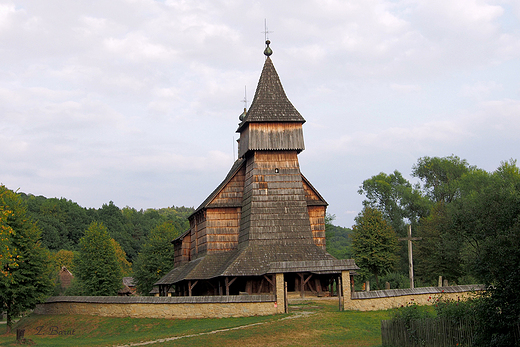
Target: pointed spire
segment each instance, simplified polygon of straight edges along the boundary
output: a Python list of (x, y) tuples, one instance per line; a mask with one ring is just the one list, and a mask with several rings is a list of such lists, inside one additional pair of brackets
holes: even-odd
[(305, 120), (288, 99), (281, 84), (279, 77), (269, 56), (267, 56), (257, 87), (253, 101), (246, 115), (240, 124), (237, 131), (239, 132), (246, 123), (253, 122), (295, 122), (304, 123)]

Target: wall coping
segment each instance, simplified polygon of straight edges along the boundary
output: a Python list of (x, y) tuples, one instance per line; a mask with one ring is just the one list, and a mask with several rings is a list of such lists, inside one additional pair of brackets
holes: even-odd
[(422, 287), (410, 289), (411, 288), (403, 289), (377, 290), (372, 291), (352, 292), (351, 295), (351, 299), (355, 300), (366, 299), (371, 299), (389, 297), (394, 297), (410, 295), (427, 294), (431, 294), (454, 293), (463, 292), (482, 291), (486, 289), (485, 285), (478, 284), (476, 285), (461, 285), (441, 287)]
[(275, 302), (276, 300), (274, 295), (264, 294), (266, 295), (241, 295), (219, 296), (164, 297), (138, 296), (127, 296), (123, 297), (119, 296), (53, 296), (48, 298), (45, 303), (71, 302), (75, 303), (126, 304), (184, 304), (225, 303), (241, 303), (264, 302)]

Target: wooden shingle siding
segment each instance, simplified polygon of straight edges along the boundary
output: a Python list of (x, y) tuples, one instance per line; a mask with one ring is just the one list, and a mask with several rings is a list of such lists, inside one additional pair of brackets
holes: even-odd
[(308, 206), (308, 211), (310, 219), (311, 227), (314, 243), (318, 246), (325, 250), (326, 249), (325, 230), (325, 220), (326, 206)]
[(234, 176), (222, 189), (217, 195), (210, 203), (207, 207), (216, 206), (241, 206), (242, 204), (244, 186), (245, 172), (245, 167), (244, 165)]
[(296, 151), (256, 151), (247, 161), (244, 194), (245, 199), (243, 205), (240, 231), (239, 244), (248, 244), (257, 240), (270, 241), (275, 243), (279, 240), (307, 240), (312, 241), (312, 235), (305, 194)]
[(284, 91), (278, 75), (270, 58), (268, 57), (265, 62), (257, 87), (253, 100), (244, 120), (241, 123), (237, 131), (242, 132), (244, 126), (250, 123), (267, 122), (297, 122), (303, 124), (305, 120), (288, 99)]
[(233, 208), (212, 208), (207, 210), (207, 219), (206, 223), (207, 227), (207, 240), (208, 244), (207, 248), (207, 252), (210, 253), (218, 252), (236, 249), (238, 245), (239, 225), (241, 212), (239, 207)]
[(305, 150), (302, 123), (250, 123), (241, 134), (239, 156), (242, 157), (249, 151), (262, 150), (295, 150), (298, 152)]
[(191, 248), (191, 230), (189, 230), (182, 238), (175, 241), (174, 244), (174, 265), (176, 266), (190, 261), (191, 257), (190, 258)]

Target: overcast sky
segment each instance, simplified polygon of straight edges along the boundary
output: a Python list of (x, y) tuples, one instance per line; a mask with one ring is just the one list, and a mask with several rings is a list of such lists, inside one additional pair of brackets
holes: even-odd
[(98, 1), (36, 0), (18, 1), (0, 0), (0, 182), (15, 190), (50, 197), (66, 197), (82, 206), (98, 208), (112, 200), (118, 207), (155, 208), (184, 205), (197, 207), (224, 178), (235, 159), (238, 118), (242, 111), (245, 88), (250, 103), (264, 62), (264, 19), (267, 19), (273, 61), (288, 97), (306, 120), (304, 130), (306, 149), (299, 155), (301, 171), (329, 203), (328, 211), (336, 215), (336, 224), (350, 228), (361, 209), (363, 197), (356, 192), (364, 180), (381, 172), (390, 173), (397, 169), (410, 180), (411, 167), (419, 157), (456, 155), (483, 169), (493, 172), (503, 161), (520, 157), (520, 1), (514, 0), (375, 0), (179, 1), (123, 0)]

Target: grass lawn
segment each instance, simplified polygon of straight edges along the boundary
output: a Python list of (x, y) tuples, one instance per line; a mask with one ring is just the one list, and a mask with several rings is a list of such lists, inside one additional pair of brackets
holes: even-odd
[[(103, 346), (124, 345), (132, 342), (147, 341), (191, 335), (183, 338), (147, 345), (151, 346), (326, 346), (381, 346), (380, 321), (390, 317), (391, 311), (360, 312), (354, 311), (337, 312), (337, 301), (319, 300), (290, 306), (290, 314), (269, 316), (219, 319), (187, 319), (179, 320), (136, 318), (114, 318), (74, 315), (33, 315), (24, 318), (15, 325), (12, 334), (5, 334), (5, 325), (0, 325), (0, 346), (15, 346), (16, 328), (26, 328), (25, 337), (33, 341), (39, 346)], [(217, 331), (247, 325), (251, 325), (244, 328), (224, 331)]]

